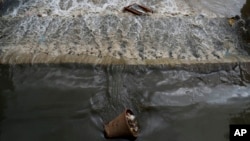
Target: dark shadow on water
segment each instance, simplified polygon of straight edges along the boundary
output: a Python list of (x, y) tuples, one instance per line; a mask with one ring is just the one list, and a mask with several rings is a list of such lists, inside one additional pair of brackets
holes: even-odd
[[(235, 125), (233, 124), (240, 125), (249, 125), (250, 123), (250, 104), (248, 104), (248, 107), (240, 111), (239, 113), (231, 115), (230, 120), (230, 125)], [(228, 138), (229, 137), (229, 133), (228, 133), (224, 136)]]
[(250, 105), (248, 105), (248, 107), (244, 109), (240, 112), (237, 114), (232, 115), (230, 119), (230, 124), (250, 124)]
[(103, 132), (104, 136), (107, 140), (114, 141), (120, 140), (123, 141), (121, 140), (128, 141), (136, 141), (137, 138), (133, 137), (128, 137), (114, 138), (108, 138), (105, 132)]
[[(11, 78), (13, 78), (10, 76), (12, 76), (11, 72), (9, 68), (9, 66), (5, 65), (0, 65), (0, 128), (1, 126), (1, 122), (4, 118), (4, 110), (6, 107), (7, 106), (6, 103), (7, 96), (3, 95), (4, 90), (5, 91), (9, 91), (7, 90), (11, 91), (14, 90), (14, 86), (13, 86)], [(1, 127), (0, 129), (0, 136), (1, 134)]]
[(19, 0), (1, 0), (4, 2), (0, 2), (0, 16), (5, 14), (8, 10), (11, 11), (19, 5)]

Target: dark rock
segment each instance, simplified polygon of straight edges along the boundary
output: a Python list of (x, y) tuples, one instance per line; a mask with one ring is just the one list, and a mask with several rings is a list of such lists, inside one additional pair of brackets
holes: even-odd
[(244, 28), (244, 32), (243, 36), (244, 40), (246, 40), (249, 44), (250, 42), (250, 0), (247, 0), (245, 5), (242, 7), (241, 12), (242, 19), (245, 21), (244, 26), (245, 24)]
[(241, 15), (243, 19), (246, 19), (250, 17), (250, 1), (248, 0), (247, 0), (245, 4), (242, 8), (241, 11)]
[(249, 83), (250, 81), (250, 67), (249, 63), (241, 63), (240, 68), (241, 79), (246, 82)]

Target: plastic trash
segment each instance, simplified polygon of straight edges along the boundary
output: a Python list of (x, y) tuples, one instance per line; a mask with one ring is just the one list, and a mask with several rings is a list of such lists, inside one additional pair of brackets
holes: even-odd
[(133, 14), (141, 16), (142, 15), (147, 15), (148, 12), (153, 13), (153, 10), (145, 6), (134, 3), (135, 4), (132, 4), (128, 6), (124, 7), (124, 11), (127, 11), (133, 13)]

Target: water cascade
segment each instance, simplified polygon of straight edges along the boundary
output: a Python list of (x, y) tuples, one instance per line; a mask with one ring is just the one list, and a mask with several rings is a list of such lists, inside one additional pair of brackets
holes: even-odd
[[(2, 15), (0, 22), (0, 62), (13, 64), (28, 63), (70, 63), (115, 64), (149, 65), (160, 64), (191, 64), (231, 62), (250, 62), (246, 52), (241, 47), (241, 40), (238, 34), (238, 29), (229, 25), (227, 18), (234, 16), (240, 13), (240, 9), (245, 2), (245, 0), (225, 2), (222, 0), (209, 2), (193, 0), (189, 1), (159, 0), (154, 1), (146, 0), (142, 0), (138, 1), (130, 0), (117, 1), (113, 0), (102, 0), (98, 1), (94, 0), (46, 0), (42, 1), (36, 0), (12, 0), (12, 5), (7, 2), (9, 9), (2, 11)], [(150, 8), (155, 12), (145, 16), (136, 16), (127, 12), (123, 12), (123, 7), (135, 2), (140, 3)], [(225, 5), (224, 7), (219, 7)]]

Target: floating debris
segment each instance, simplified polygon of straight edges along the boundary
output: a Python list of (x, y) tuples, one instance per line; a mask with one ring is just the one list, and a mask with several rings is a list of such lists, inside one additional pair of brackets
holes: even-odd
[(240, 21), (240, 16), (236, 15), (236, 16), (229, 18), (228, 19), (228, 23), (231, 25), (229, 26), (233, 26), (239, 19)]
[(135, 116), (131, 110), (129, 109), (127, 109), (117, 117), (108, 123), (104, 126), (105, 136), (107, 138), (123, 138), (121, 137), (128, 138), (135, 138), (137, 137), (139, 132), (139, 128), (138, 123)]
[(133, 114), (128, 112), (126, 115), (127, 121), (128, 119), (128, 124), (132, 133), (133, 132), (136, 134), (138, 134), (138, 128), (139, 130), (138, 125), (138, 124), (134, 115)]
[(128, 6), (124, 7), (124, 11), (127, 11), (133, 13), (133, 14), (141, 16), (142, 15), (146, 15), (149, 13), (147, 12), (153, 13), (153, 10), (145, 6), (134, 3), (135, 4), (132, 4)]
[(40, 14), (40, 13), (36, 15), (39, 17), (46, 17), (48, 15), (46, 14)]

